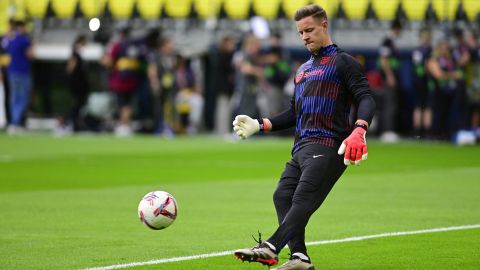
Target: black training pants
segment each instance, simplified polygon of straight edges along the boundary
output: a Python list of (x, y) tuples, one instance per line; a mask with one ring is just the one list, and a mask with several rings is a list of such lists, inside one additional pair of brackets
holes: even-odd
[(277, 213), (279, 226), (275, 233), (267, 241), (275, 246), (278, 253), (288, 243), (291, 253), (301, 252), (306, 255), (305, 236), (305, 228), (311, 215), (319, 208), (336, 182), (345, 170), (346, 168), (343, 162), (343, 155), (338, 155), (338, 149), (315, 144), (305, 146), (295, 153), (292, 159), (287, 163), (277, 187), (274, 193), (273, 198)]

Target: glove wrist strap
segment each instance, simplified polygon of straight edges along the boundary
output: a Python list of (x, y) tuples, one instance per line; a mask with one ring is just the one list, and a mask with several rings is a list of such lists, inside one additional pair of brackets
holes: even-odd
[(265, 119), (261, 118), (262, 119), (255, 119), (258, 121), (259, 125), (259, 131), (263, 132), (267, 132), (266, 127), (267, 129), (267, 123), (265, 123)]
[(263, 132), (265, 128), (263, 123), (263, 119), (255, 119), (258, 121), (259, 125), (259, 131)]
[(354, 126), (357, 127), (359, 127), (365, 130), (366, 132), (368, 129), (368, 124), (367, 124), (362, 121), (357, 121)]

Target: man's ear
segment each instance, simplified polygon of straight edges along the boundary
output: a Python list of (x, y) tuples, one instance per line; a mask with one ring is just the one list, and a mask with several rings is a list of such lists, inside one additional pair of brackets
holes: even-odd
[(327, 29), (328, 29), (328, 21), (326, 20), (324, 20), (321, 25), (323, 25), (321, 26)]

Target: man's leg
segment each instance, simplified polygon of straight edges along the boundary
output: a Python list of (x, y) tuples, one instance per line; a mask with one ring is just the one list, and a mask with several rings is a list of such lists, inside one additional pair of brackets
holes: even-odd
[[(292, 205), (274, 235), (266, 241), (275, 246), (278, 253), (290, 240), (303, 237), (305, 228), (311, 215), (319, 208), (338, 179), (344, 171), (346, 167), (343, 163), (343, 157), (337, 154), (336, 149), (315, 145), (307, 146), (299, 152), (300, 156), (298, 160), (302, 169), (302, 174), (298, 185), (293, 196)], [(297, 252), (306, 253), (306, 248), (302, 241), (302, 245), (296, 244), (291, 248), (292, 254)]]
[[(297, 162), (293, 159), (287, 163), (273, 196), (273, 199), (277, 214), (278, 220), (280, 226), (291, 207), (294, 194), (299, 182), (301, 175), (301, 170)], [(306, 250), (304, 240), (304, 229), (302, 234), (300, 233), (289, 241), (288, 244), (293, 254), (294, 250), (297, 250), (294, 252), (301, 252), (306, 255)]]
[(9, 83), (11, 87), (10, 102), (11, 125), (14, 126), (18, 127), (20, 124), (22, 115), (22, 104), (21, 81), (18, 76), (13, 74), (9, 74)]
[[(297, 162), (293, 159), (287, 163), (275, 192), (274, 193), (273, 198), (277, 213), (279, 223), (280, 225), (288, 212), (292, 204), (293, 195), (297, 187), (301, 172)], [(271, 244), (263, 242), (258, 244), (258, 246), (251, 249), (242, 249), (235, 251), (235, 256), (242, 261), (257, 262), (270, 266), (278, 264), (278, 257), (276, 252)]]

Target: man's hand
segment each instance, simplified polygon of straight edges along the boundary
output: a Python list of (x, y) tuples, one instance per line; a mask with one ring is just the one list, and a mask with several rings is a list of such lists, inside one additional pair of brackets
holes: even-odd
[(361, 127), (356, 127), (353, 131), (350, 136), (345, 139), (342, 143), (338, 151), (339, 156), (340, 155), (344, 154), (344, 164), (349, 165), (353, 164), (358, 165), (360, 164), (361, 160), (366, 160), (367, 158), (368, 152), (365, 135), (367, 131)]
[(260, 130), (260, 126), (258, 121), (246, 115), (237, 115), (234, 120), (233, 123), (233, 129), (238, 136), (243, 139), (245, 139), (250, 136), (259, 131)]

